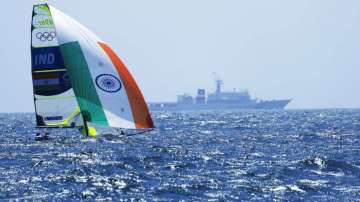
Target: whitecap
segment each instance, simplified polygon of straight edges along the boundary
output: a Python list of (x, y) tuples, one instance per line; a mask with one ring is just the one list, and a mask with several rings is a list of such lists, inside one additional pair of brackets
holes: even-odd
[(325, 185), (329, 182), (325, 180), (314, 180), (306, 179), (302, 179), (298, 181), (301, 183), (307, 185), (311, 187), (322, 187), (327, 186)]
[(200, 131), (202, 134), (209, 134), (213, 133), (209, 130), (204, 130)]
[(312, 170), (310, 171), (319, 175), (328, 175), (337, 177), (341, 177), (345, 176), (345, 173), (343, 172), (324, 172), (320, 170)]
[(95, 195), (93, 191), (92, 193), (92, 191), (88, 189), (84, 191), (81, 193), (83, 196), (91, 196)]
[(200, 157), (206, 162), (210, 160), (212, 158), (206, 155), (204, 155)]
[(120, 189), (124, 189), (127, 185), (124, 181), (121, 180), (119, 181), (114, 182), (114, 186), (115, 185)]
[(290, 190), (302, 193), (305, 193), (306, 191), (302, 189), (301, 189), (296, 185), (287, 185), (287, 186)]
[(29, 183), (28, 182), (28, 180), (24, 179), (19, 181), (18, 182), (18, 183), (25, 184)]
[(287, 187), (283, 186), (278, 186), (278, 187), (271, 189), (271, 191), (276, 192), (285, 192), (287, 189)]

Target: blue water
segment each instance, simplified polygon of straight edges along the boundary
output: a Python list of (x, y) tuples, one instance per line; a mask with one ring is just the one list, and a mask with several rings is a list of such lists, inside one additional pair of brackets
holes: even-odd
[(76, 130), (51, 130), (51, 140), (38, 142), (34, 140), (34, 114), (0, 114), (0, 200), (18, 199), (23, 200), (104, 200), (137, 199), (164, 201), (194, 200), (199, 201), (259, 201), (286, 200), (295, 201), (299, 200), (314, 201), (348, 201), (360, 199), (360, 110), (290, 110), (288, 111), (262, 111), (162, 113), (154, 113), (153, 117), (158, 129), (145, 134), (129, 137), (120, 136), (113, 131), (102, 130), (104, 134), (94, 139), (82, 138)]

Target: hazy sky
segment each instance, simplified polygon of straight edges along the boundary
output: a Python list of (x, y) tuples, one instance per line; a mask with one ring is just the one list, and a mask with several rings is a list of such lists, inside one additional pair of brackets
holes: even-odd
[[(185, 92), (195, 94), (196, 88), (205, 88), (211, 92), (215, 89), (212, 72), (217, 72), (225, 82), (224, 90), (249, 89), (252, 96), (264, 99), (285, 98), (292, 98), (291, 108), (360, 107), (360, 0), (302, 0), (296, 1), (282, 0), (264, 1), (218, 0), (138, 0), (132, 1), (58, 0), (47, 2), (69, 15), (87, 27), (112, 46), (127, 65), (138, 83), (147, 101), (176, 101), (176, 95)], [(0, 52), (0, 89), (2, 93), (0, 112), (33, 111), (33, 103), (30, 58), (30, 28), (32, 7), (32, 3), (42, 3), (45, 1), (12, 0), (2, 2), (0, 23), (1, 29), (0, 36), (2, 40)]]

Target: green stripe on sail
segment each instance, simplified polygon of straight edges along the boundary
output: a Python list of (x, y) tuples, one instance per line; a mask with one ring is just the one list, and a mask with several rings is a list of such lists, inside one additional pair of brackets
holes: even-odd
[(108, 125), (108, 123), (99, 98), (97, 93), (85, 58), (79, 43), (77, 42), (70, 42), (59, 46), (60, 48), (67, 71), (71, 80), (72, 86), (80, 108), (83, 115), (86, 120), (90, 122), (104, 125)]

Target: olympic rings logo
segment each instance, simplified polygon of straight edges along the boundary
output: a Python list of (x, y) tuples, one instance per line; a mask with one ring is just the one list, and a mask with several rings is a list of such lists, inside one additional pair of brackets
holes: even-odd
[(53, 41), (56, 37), (56, 33), (53, 31), (49, 32), (40, 32), (36, 33), (36, 38), (40, 40), (41, 41)]

